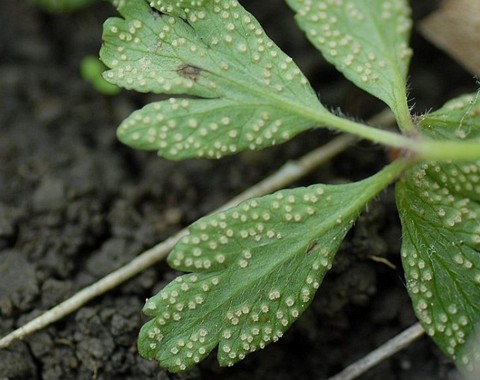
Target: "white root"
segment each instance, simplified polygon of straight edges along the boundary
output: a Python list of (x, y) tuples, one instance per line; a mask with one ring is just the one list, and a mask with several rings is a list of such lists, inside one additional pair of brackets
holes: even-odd
[(391, 356), (410, 345), (414, 341), (423, 335), (425, 332), (421, 325), (417, 323), (402, 332), (354, 363), (348, 366), (339, 373), (334, 376), (329, 378), (328, 380), (352, 380), (357, 378), (381, 362), (387, 359)]

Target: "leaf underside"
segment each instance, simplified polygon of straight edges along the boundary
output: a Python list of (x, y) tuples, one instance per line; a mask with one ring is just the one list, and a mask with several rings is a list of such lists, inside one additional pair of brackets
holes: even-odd
[(254, 17), (235, 0), (193, 1), (152, 1), (152, 8), (143, 0), (118, 1), (118, 9), (123, 18), (110, 18), (104, 25), (104, 44), (100, 53), (102, 60), (111, 69), (104, 75), (107, 80), (119, 86), (143, 92), (180, 95), (171, 99), (152, 103), (135, 112), (122, 123), (118, 131), (119, 140), (135, 148), (158, 151), (159, 155), (176, 160), (193, 157), (217, 158), (244, 150), (257, 150), (289, 140), (295, 135), (316, 125), (301, 110), (313, 108), (328, 115), (328, 111), (320, 104), (315, 93), (297, 66), (267, 36)]
[[(446, 354), (453, 358), (461, 368), (471, 371), (479, 366), (480, 346), (467, 343), (474, 336), (480, 320), (480, 161), (460, 163), (442, 163), (430, 162), (417, 165), (397, 184), (397, 201), (403, 228), (402, 259), (409, 293), (414, 305), (415, 312), (426, 331)], [(480, 102), (476, 95), (468, 95), (448, 102), (444, 107), (420, 120), (419, 131), (432, 138), (451, 139), (478, 139), (480, 135)]]
[(399, 105), (404, 106), (406, 101), (406, 79), (409, 63), (412, 53), (408, 43), (411, 25), (410, 10), (407, 0), (357, 0), (353, 1), (343, 0), (315, 1), (305, 0), (285, 0), (296, 13), (295, 17), (300, 28), (305, 32), (307, 37), (317, 49), (321, 51), (324, 57), (349, 79), (359, 87), (385, 102), (396, 113), (402, 113), (404, 109), (399, 109)]
[(169, 256), (168, 261), (173, 268), (192, 273), (177, 277), (158, 294), (147, 301), (143, 312), (153, 318), (142, 327), (138, 343), (140, 354), (146, 358), (157, 360), (161, 366), (173, 372), (184, 370), (201, 361), (218, 345), (218, 360), (221, 366), (232, 365), (250, 353), (261, 348), (278, 339), (309, 305), (326, 272), (330, 269), (334, 256), (347, 232), (366, 203), (391, 180), (391, 176), (381, 172), (367, 180), (345, 185), (318, 185), (290, 190), (283, 190), (271, 195), (247, 201), (227, 211), (203, 218), (189, 227), (189, 234), (180, 241)]

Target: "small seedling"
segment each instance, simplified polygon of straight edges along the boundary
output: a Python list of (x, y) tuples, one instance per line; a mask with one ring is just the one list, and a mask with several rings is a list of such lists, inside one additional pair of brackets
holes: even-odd
[(52, 13), (59, 13), (75, 11), (84, 8), (89, 5), (97, 1), (98, 0), (33, 0), (36, 5), (45, 10)]
[(105, 80), (102, 75), (106, 68), (102, 62), (98, 58), (94, 56), (88, 55), (81, 60), (80, 65), (80, 73), (84, 80), (88, 82), (100, 93), (106, 95), (116, 95), (122, 90), (117, 86), (113, 85)]
[(194, 223), (167, 258), (172, 268), (186, 272), (145, 303), (144, 312), (151, 318), (141, 330), (138, 346), (141, 354), (173, 372), (185, 370), (200, 362), (218, 345), (218, 360), (221, 366), (231, 365), (279, 338), (310, 304), (344, 237), (366, 205), (391, 183), (396, 182), (396, 198), (403, 228), (402, 259), (408, 289), (416, 315), (435, 343), (465, 371), (473, 371), (479, 364), (480, 348), (467, 342), (478, 333), (480, 317), (480, 123), (480, 100), (478, 94), (469, 94), (450, 101), (438, 110), (415, 118), (410, 113), (406, 93), (408, 67), (412, 52), (408, 43), (411, 20), (407, 0), (286, 0), (295, 13), (296, 21), (313, 45), (353, 83), (386, 103), (394, 113), (401, 133), (382, 130), (334, 114), (320, 103), (314, 90), (294, 62), (269, 39), (255, 18), (235, 0), (115, 0), (121, 18), (112, 18), (105, 22), (101, 58), (109, 68), (104, 77), (113, 84), (138, 91), (175, 95), (169, 99), (151, 103), (127, 118), (118, 129), (119, 140), (135, 148), (157, 151), (160, 156), (175, 160), (198, 157), (217, 158), (247, 150), (257, 150), (284, 142), (305, 130), (324, 126), (400, 150), (399, 157), (371, 178), (343, 185), (318, 185), (287, 190), (249, 200), (229, 210), (205, 217)]

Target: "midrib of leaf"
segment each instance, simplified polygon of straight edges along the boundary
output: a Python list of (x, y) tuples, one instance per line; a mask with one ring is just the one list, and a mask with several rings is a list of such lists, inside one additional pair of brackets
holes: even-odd
[[(270, 103), (283, 110), (288, 110), (291, 114), (296, 114), (299, 116), (303, 116), (299, 109), (305, 107), (300, 104), (296, 103), (292, 107), (293, 99), (289, 98), (290, 102), (286, 101), (284, 97), (278, 96), (273, 95), (272, 92), (257, 90), (256, 87), (251, 86), (247, 86), (238, 81), (234, 80), (230, 77), (222, 77), (223, 80), (230, 83), (239, 89), (240, 89), (240, 94), (246, 93), (255, 95), (259, 99), (264, 100), (266, 98), (270, 100)], [(309, 107), (307, 108), (311, 111), (314, 111), (316, 115), (320, 116), (324, 112), (319, 112)], [(223, 97), (227, 99), (238, 100), (234, 97), (229, 97), (227, 92)], [(319, 108), (321, 107), (322, 111), (327, 112), (319, 102)], [(256, 106), (259, 104), (255, 102), (251, 104)], [(262, 85), (259, 81), (258, 86)], [(251, 77), (256, 80), (256, 77)], [(249, 99), (250, 97), (245, 98)]]

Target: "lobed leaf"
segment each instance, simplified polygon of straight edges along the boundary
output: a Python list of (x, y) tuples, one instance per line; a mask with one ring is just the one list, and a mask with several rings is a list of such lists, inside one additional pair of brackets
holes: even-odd
[[(409, 293), (417, 316), (427, 332), (443, 351), (455, 360), (460, 367), (469, 370), (479, 369), (480, 347), (469, 345), (468, 341), (476, 335), (475, 330), (480, 327), (480, 235), (480, 161), (474, 162), (446, 163), (429, 162), (416, 165), (397, 185), (397, 201), (403, 229), (402, 258)], [(467, 95), (451, 101), (439, 110), (421, 119), (418, 130), (432, 138), (449, 139), (478, 139), (480, 135), (480, 102), (477, 95)]]
[(365, 204), (392, 180), (391, 169), (387, 168), (369, 179), (347, 185), (319, 185), (282, 191), (263, 197), (249, 200), (227, 211), (200, 219), (189, 228), (189, 234), (183, 238), (169, 255), (168, 262), (173, 268), (192, 273), (177, 277), (158, 294), (147, 301), (143, 312), (153, 318), (142, 327), (138, 343), (140, 354), (146, 358), (157, 360), (161, 366), (173, 372), (184, 370), (201, 361), (218, 345), (218, 360), (221, 366), (232, 365), (253, 351), (263, 348), (280, 337), (308, 306), (330, 267), (341, 242)]
[(317, 96), (297, 66), (267, 36), (254, 17), (235, 0), (187, 1), (157, 0), (151, 2), (152, 9), (145, 0), (133, 0), (118, 2), (118, 9), (123, 18), (111, 18), (104, 24), (104, 44), (99, 55), (110, 69), (104, 76), (110, 82), (123, 87), (143, 92), (180, 95), (180, 97), (153, 103), (135, 112), (120, 125), (118, 132), (119, 139), (134, 148), (156, 150), (160, 155), (172, 159), (195, 157), (217, 158), (246, 149), (256, 150), (286, 141), (302, 131), (316, 126), (305, 110), (314, 109), (316, 113), (331, 115), (318, 101)]
[(323, 56), (351, 81), (361, 88), (385, 102), (395, 113), (398, 119), (403, 120), (409, 113), (406, 104), (406, 79), (411, 53), (408, 43), (411, 26), (410, 11), (407, 0), (324, 0), (320, 1), (302, 0), (285, 0), (296, 13), (295, 17), (298, 24), (315, 47), (322, 52)]

